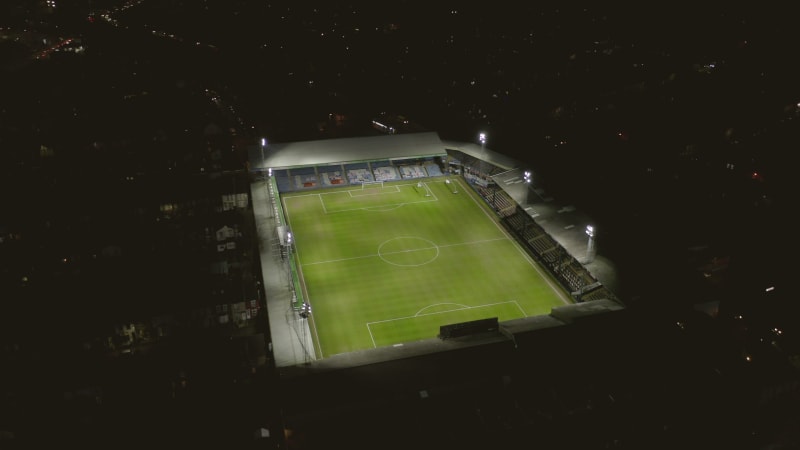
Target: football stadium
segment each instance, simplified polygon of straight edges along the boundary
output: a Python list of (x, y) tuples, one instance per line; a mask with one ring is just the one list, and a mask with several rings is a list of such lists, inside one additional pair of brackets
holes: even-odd
[(560, 205), (535, 185), (533, 170), (486, 148), (484, 143), (443, 142), (435, 131), (272, 144), (265, 140), (250, 152), (253, 203), (258, 234), (273, 357), (276, 367), (341, 368), (505, 340), (514, 345), (516, 332), (566, 325), (578, 317), (624, 308), (613, 292), (613, 267), (596, 254), (592, 223), (569, 205)]

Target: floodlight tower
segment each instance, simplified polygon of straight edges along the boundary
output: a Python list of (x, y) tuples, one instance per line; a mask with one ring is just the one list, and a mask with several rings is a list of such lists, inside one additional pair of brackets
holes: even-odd
[(525, 170), (523, 174), (523, 179), (525, 186), (525, 193), (524, 202), (527, 204), (530, 200), (531, 193), (532, 177), (533, 175), (531, 170)]
[(311, 305), (306, 301), (304, 301), (301, 307), (300, 312), (299, 314), (301, 318), (307, 319), (311, 314)]
[(312, 360), (309, 348), (309, 343), (310, 331), (308, 323), (308, 319), (311, 314), (311, 305), (306, 301), (304, 301), (299, 312), (300, 319), (299, 323), (300, 327), (300, 331), (303, 335), (303, 346), (305, 362), (307, 365)]
[[(262, 138), (260, 148), (261, 152), (262, 164), (261, 170), (263, 175), (265, 168), (265, 149), (267, 145), (267, 142), (266, 138)], [(264, 179), (266, 179), (266, 175), (264, 175)]]
[(486, 133), (482, 132), (480, 133), (479, 134), (479, 140), (481, 144), (481, 165), (480, 163), (481, 175), (485, 169), (484, 170), (485, 152), (485, 145), (487, 138)]
[(287, 263), (289, 283), (290, 288), (293, 293), (293, 297), (297, 296), (296, 295), (294, 281), (292, 277), (292, 233), (287, 231), (286, 238), (285, 251), (287, 259)]
[(594, 253), (594, 238), (596, 233), (595, 228), (591, 225), (587, 225), (585, 232), (588, 236), (587, 249), (586, 259), (586, 263), (589, 263), (593, 261)]

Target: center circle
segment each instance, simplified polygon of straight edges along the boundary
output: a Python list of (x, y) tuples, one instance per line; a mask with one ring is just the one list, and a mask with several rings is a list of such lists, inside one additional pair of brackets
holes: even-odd
[(434, 261), (439, 255), (439, 247), (431, 241), (423, 238), (408, 236), (403, 236), (390, 239), (381, 243), (378, 249), (378, 256), (387, 263), (398, 266), (411, 267), (420, 266)]

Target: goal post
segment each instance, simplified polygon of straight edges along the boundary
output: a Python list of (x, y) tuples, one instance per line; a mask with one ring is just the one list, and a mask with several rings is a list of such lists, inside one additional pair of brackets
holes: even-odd
[(384, 186), (384, 181), (380, 180), (382, 181), (363, 181), (361, 185), (363, 191), (365, 189), (376, 188), (383, 188)]
[(453, 194), (457, 194), (458, 192), (457, 183), (453, 182), (448, 178), (446, 178), (445, 181), (445, 183)]
[(424, 194), (425, 197), (430, 197), (431, 195), (430, 189), (428, 188), (427, 184), (422, 182), (423, 181), (418, 181), (415, 188), (416, 191), (421, 194)]

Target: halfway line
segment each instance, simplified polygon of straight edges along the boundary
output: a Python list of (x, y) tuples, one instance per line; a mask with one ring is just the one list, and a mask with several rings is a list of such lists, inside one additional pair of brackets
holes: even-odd
[[(423, 247), (412, 249), (381, 253), (387, 255), (406, 253), (417, 251), (429, 250), (436, 248), (443, 248), (492, 242), (495, 241), (503, 241), (508, 240), (507, 236), (502, 238), (498, 238), (468, 242), (440, 245), (433, 247)], [(303, 263), (300, 265), (305, 266), (324, 264), (355, 260), (381, 256), (378, 254), (369, 254), (371, 255), (366, 255), (332, 260)]]

